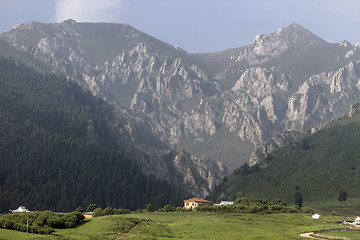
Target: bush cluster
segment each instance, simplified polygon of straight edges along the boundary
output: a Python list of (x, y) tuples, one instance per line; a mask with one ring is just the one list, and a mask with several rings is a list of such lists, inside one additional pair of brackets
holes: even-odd
[(46, 211), (36, 211), (34, 212), (18, 214), (6, 214), (0, 216), (0, 228), (8, 229), (12, 230), (16, 230), (24, 232), (28, 231), (29, 232), (44, 234), (50, 234), (55, 230), (52, 228), (71, 228), (76, 226), (76, 225), (84, 220), (84, 216), (79, 212), (74, 212), (63, 214)]
[(276, 199), (266, 199), (244, 198), (239, 198), (235, 200), (234, 205), (210, 206), (206, 206), (197, 208), (194, 210), (205, 212), (218, 212), (241, 213), (254, 213), (252, 214), (259, 213), (265, 214), (278, 213), (292, 213), (311, 212), (311, 209), (303, 209), (297, 206), (287, 206), (286, 202)]
[(274, 205), (254, 204), (248, 205), (236, 204), (238, 205), (234, 205), (212, 206), (207, 206), (196, 208), (195, 209), (196, 211), (207, 212), (217, 212), (238, 213), (249, 213), (256, 214), (260, 213), (264, 214), (279, 213), (298, 213), (302, 212), (302, 209), (298, 207), (292, 206)]
[(180, 210), (181, 211), (180, 209), (182, 208), (180, 207), (176, 208), (176, 207), (169, 205), (165, 205), (163, 208), (159, 209), (159, 212), (175, 212)]
[(106, 208), (102, 210), (101, 208), (97, 208), (94, 210), (93, 217), (97, 217), (101, 216), (110, 215), (129, 214), (132, 213), (127, 209), (119, 209), (108, 207), (106, 207)]

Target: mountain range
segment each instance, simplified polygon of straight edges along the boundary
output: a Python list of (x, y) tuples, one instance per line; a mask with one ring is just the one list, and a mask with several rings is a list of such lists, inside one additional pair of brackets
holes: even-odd
[(250, 45), (214, 53), (190, 53), (154, 38), (126, 24), (104, 23), (78, 23), (71, 19), (60, 23), (47, 24), (31, 22), (19, 25), (0, 35), (0, 55), (17, 59), (42, 72), (54, 72), (65, 76), (108, 103), (116, 114), (117, 120), (112, 125), (120, 139), (127, 138), (117, 145), (125, 146), (129, 157), (133, 158), (145, 174), (154, 175), (184, 189), (188, 194), (204, 196), (229, 172), (248, 162), (253, 151), (265, 141), (285, 131), (299, 130), (306, 127), (325, 123), (349, 110), (350, 105), (360, 99), (360, 48), (348, 42), (329, 43), (297, 24), (292, 23), (267, 35), (258, 35)]

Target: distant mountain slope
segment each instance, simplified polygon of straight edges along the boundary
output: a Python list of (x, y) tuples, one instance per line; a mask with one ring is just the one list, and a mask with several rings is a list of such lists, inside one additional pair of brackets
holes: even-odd
[(263, 197), (274, 197), (284, 199), (291, 203), (294, 201), (294, 195), (298, 190), (303, 196), (304, 201), (312, 201), (333, 199), (337, 198), (339, 191), (342, 190), (348, 193), (349, 197), (360, 197), (360, 187), (357, 183), (360, 170), (360, 150), (359, 146), (360, 140), (360, 104), (355, 104), (352, 109), (350, 116), (345, 115), (332, 121), (315, 133), (296, 138), (278, 149), (273, 151), (264, 159), (259, 164), (266, 167), (262, 169), (256, 165), (252, 167), (245, 165), (234, 171), (223, 183), (216, 187), (214, 191), (211, 195), (212, 200), (221, 199), (226, 199), (244, 196)]
[[(168, 183), (145, 175), (133, 160), (131, 161), (125, 151), (129, 149), (126, 145), (126, 134), (117, 135), (112, 132), (111, 120), (115, 117), (110, 107), (102, 100), (94, 97), (89, 93), (85, 92), (76, 84), (65, 80), (53, 74), (40, 74), (20, 63), (0, 58), (0, 191), (0, 212), (4, 212), (21, 204), (25, 204), (31, 209), (43, 210), (70, 211), (79, 206), (85, 206), (90, 203), (95, 203), (103, 207), (110, 206), (134, 209), (144, 208), (147, 203), (151, 202), (159, 207), (165, 204), (171, 203), (175, 204), (181, 201), (181, 193)], [(121, 137), (125, 139), (115, 139)]]
[[(253, 149), (264, 141), (286, 130), (297, 130), (307, 126), (326, 122), (347, 111), (348, 106), (359, 99), (359, 74), (360, 54), (359, 47), (345, 41), (338, 44), (328, 43), (294, 22), (267, 35), (258, 35), (250, 45), (215, 53), (201, 54), (191, 54), (154, 38), (125, 24), (89, 23), (78, 23), (72, 20), (68, 20), (61, 23), (45, 24), (33, 22), (19, 25), (0, 35), (0, 39), (19, 50), (24, 51), (45, 63), (55, 71), (61, 72), (91, 91), (126, 112), (129, 120), (132, 124), (127, 124), (131, 137), (136, 140), (143, 139), (140, 133), (147, 132), (146, 136), (154, 135), (152, 139), (159, 139), (170, 148), (184, 148), (199, 158), (206, 154), (226, 164), (231, 170), (248, 161)], [(162, 152), (165, 147), (154, 142), (149, 150)], [(142, 143), (137, 146), (144, 149), (146, 144)], [(133, 130), (131, 126), (138, 126), (137, 130)]]
[(28, 66), (38, 71), (43, 72), (49, 72), (53, 70), (47, 65), (41, 61), (35, 58), (31, 55), (21, 50), (19, 50), (9, 45), (5, 42), (4, 41), (0, 41), (0, 57), (11, 58), (16, 59), (14, 60), (20, 61), (24, 63)]

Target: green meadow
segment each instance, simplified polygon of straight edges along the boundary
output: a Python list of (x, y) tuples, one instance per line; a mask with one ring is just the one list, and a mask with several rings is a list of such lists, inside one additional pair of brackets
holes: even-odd
[(324, 236), (336, 237), (340, 237), (350, 239), (360, 239), (360, 232), (358, 231), (349, 231), (343, 232), (339, 231), (337, 232), (333, 232), (319, 233)]
[[(307, 202), (303, 205), (305, 205), (318, 213), (323, 214), (333, 214), (338, 215), (356, 217), (358, 214), (360, 217), (360, 198), (356, 198), (348, 197), (349, 198), (345, 201), (341, 202), (335, 198), (330, 199), (322, 201), (319, 201)], [(352, 220), (351, 217), (350, 220)]]
[[(344, 220), (344, 217), (332, 215), (325, 216), (320, 219), (312, 219), (310, 214), (297, 214), (289, 213), (267, 214), (216, 213), (200, 212), (154, 212), (152, 213), (138, 213), (98, 217), (88, 220), (76, 227), (71, 229), (56, 229), (54, 233), (50, 235), (28, 234), (20, 232), (0, 229), (0, 239), (65, 239), (72, 239), (76, 240), (89, 239), (300, 239), (301, 233), (330, 229), (349, 228), (336, 222)], [(342, 232), (335, 235), (338, 236), (351, 236), (352, 239), (360, 239), (360, 235), (356, 232)], [(329, 236), (333, 233), (327, 233)]]

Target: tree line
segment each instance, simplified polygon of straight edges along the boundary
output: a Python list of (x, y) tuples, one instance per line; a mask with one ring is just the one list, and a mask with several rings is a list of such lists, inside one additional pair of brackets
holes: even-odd
[[(94, 97), (89, 93), (84, 91), (76, 84), (54, 74), (40, 74), (20, 63), (8, 59), (0, 58), (0, 212), (7, 212), (9, 208), (17, 208), (19, 204), (24, 204), (31, 210), (49, 210), (66, 212), (79, 206), (85, 206), (91, 203), (95, 203), (99, 206), (110, 206), (134, 210), (140, 208), (144, 208), (148, 202), (152, 202), (156, 208), (168, 204), (180, 204), (181, 196), (178, 191), (166, 182), (143, 174), (137, 165), (114, 147), (115, 140), (110, 131), (108, 121), (115, 117), (111, 109), (103, 100)], [(96, 143), (88, 139), (88, 124), (91, 119), (97, 139)]]

